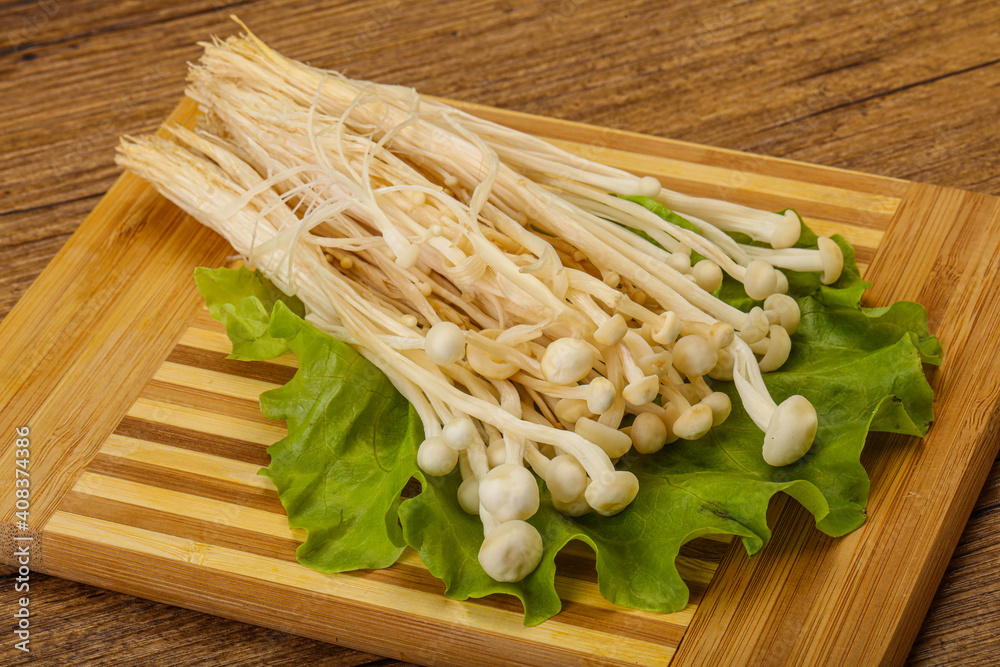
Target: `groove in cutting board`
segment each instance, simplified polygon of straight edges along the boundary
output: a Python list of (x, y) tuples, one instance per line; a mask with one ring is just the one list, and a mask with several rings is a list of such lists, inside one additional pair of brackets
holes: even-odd
[[(363, 647), (406, 660), (467, 664), (474, 655), (478, 664), (578, 665), (602, 655), (604, 664), (666, 664), (674, 649), (657, 642), (613, 634), (605, 622), (603, 631), (571, 625), (555, 620), (534, 628), (523, 628), (515, 611), (451, 600), (437, 593), (413, 591), (348, 575), (323, 575), (294, 564), (97, 519), (59, 512), (50, 521), (50, 550), (61, 563), (77, 561), (89, 577), (110, 587), (142, 588), (145, 596), (245, 620), (267, 618), (268, 625), (316, 637), (328, 637), (331, 625), (338, 627), (337, 638), (341, 643)], [(430, 637), (440, 637), (439, 619), (448, 619), (454, 626), (444, 641), (430, 641)], [(148, 568), (171, 582), (172, 586), (149, 586)], [(596, 610), (600, 621), (614, 621), (618, 614)], [(397, 635), (395, 642), (387, 641), (388, 627)], [(627, 622), (618, 631), (629, 632)], [(238, 602), (230, 593), (240, 591)]]

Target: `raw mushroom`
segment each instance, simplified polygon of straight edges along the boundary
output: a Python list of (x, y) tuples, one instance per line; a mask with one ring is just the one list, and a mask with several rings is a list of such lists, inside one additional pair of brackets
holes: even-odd
[(668, 437), (666, 425), (654, 412), (644, 412), (636, 416), (629, 433), (633, 447), (641, 454), (651, 454), (657, 452), (666, 444)]
[(561, 454), (549, 460), (534, 447), (529, 447), (526, 453), (526, 457), (533, 470), (545, 481), (552, 498), (564, 503), (570, 503), (581, 496), (586, 489), (588, 482), (587, 473), (577, 460), (569, 455)]
[(511, 463), (504, 463), (489, 471), (486, 477), (479, 484), (479, 497), (481, 506), (499, 521), (504, 522), (516, 519), (527, 519), (534, 515), (539, 506), (538, 488), (534, 476), (523, 466)]
[(429, 329), (424, 342), (425, 353), (435, 363), (439, 365), (448, 365), (461, 359), (465, 356), (466, 348), (466, 343), (464, 335), (459, 327), (454, 322), (437, 322)]
[(587, 376), (593, 368), (596, 358), (593, 348), (582, 340), (573, 338), (561, 338), (549, 344), (541, 360), (541, 371), (545, 379), (556, 384), (569, 384), (577, 382)]
[(541, 536), (535, 528), (523, 520), (512, 520), (501, 523), (487, 533), (478, 553), (478, 561), (488, 575), (498, 582), (516, 582), (521, 580), (536, 568), (543, 554), (543, 544)]
[(459, 455), (458, 451), (447, 445), (441, 436), (427, 438), (422, 441), (418, 448), (417, 455), (417, 465), (427, 474), (433, 476), (443, 476), (452, 471), (457, 463)]
[(818, 249), (810, 249), (790, 248), (786, 250), (778, 251), (744, 245), (747, 254), (768, 261), (774, 266), (799, 271), (821, 272), (821, 283), (828, 285), (837, 281), (843, 270), (843, 254), (836, 242), (826, 237), (818, 237), (817, 242)]
[(790, 335), (796, 332), (800, 319), (800, 310), (796, 301), (791, 297), (784, 294), (773, 294), (765, 299), (763, 308), (771, 324), (778, 324), (785, 329), (786, 333)]
[(801, 395), (793, 395), (778, 405), (770, 396), (764, 383), (751, 349), (738, 338), (733, 344), (734, 356), (734, 371), (733, 378), (746, 410), (753, 422), (764, 432), (763, 457), (768, 464), (776, 467), (788, 465), (798, 460), (810, 449), (818, 428), (817, 413), (811, 403)]
[(768, 338), (750, 346), (755, 353), (763, 355), (758, 364), (760, 372), (764, 373), (776, 370), (784, 364), (790, 354), (791, 346), (791, 341), (786, 329), (777, 324), (771, 324)]
[(694, 197), (662, 189), (655, 199), (683, 215), (688, 214), (705, 220), (720, 229), (748, 234), (755, 240), (770, 243), (773, 248), (789, 248), (797, 242), (800, 236), (801, 226), (798, 216), (790, 209), (781, 214), (760, 211), (736, 204), (712, 199)]

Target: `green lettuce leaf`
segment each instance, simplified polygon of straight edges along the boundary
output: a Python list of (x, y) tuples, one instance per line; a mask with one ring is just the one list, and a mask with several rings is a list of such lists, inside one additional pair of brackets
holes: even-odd
[(286, 420), (289, 435), (268, 448), (271, 464), (259, 472), (274, 482), (292, 527), (307, 530), (308, 538), (295, 552), (300, 563), (326, 573), (390, 566), (405, 547), (397, 515), (403, 487), (416, 472), (416, 447), (422, 439), (422, 427), (414, 411), (380, 371), (347, 345), (333, 339), (304, 320), (301, 302), (281, 296), (260, 273), (242, 269), (199, 269), (195, 279), (213, 317), (223, 322), (233, 343), (233, 358), (263, 361), (291, 352), (297, 356), (298, 370), (288, 384), (260, 395), (262, 413), (269, 418)]
[(299, 317), (304, 316), (304, 306), (298, 298), (286, 296), (257, 271), (252, 272), (242, 266), (235, 270), (197, 268), (194, 275), (196, 283), (212, 318), (224, 324), (233, 347), (229, 358), (248, 361), (273, 359), (289, 352), (284, 341), (273, 338), (267, 334), (270, 314), (275, 304), (281, 302)]

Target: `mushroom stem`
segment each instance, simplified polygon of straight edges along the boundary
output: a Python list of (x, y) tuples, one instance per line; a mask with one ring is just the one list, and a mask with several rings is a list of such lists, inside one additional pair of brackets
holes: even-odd
[(757, 363), (750, 348), (738, 337), (733, 344), (734, 362), (733, 379), (745, 409), (752, 420), (764, 432), (763, 455), (766, 462), (773, 466), (784, 466), (799, 460), (811, 447), (818, 428), (818, 419), (815, 409), (807, 399), (800, 395), (794, 395), (777, 405), (771, 397), (764, 383)]
[(799, 239), (801, 230), (800, 221), (794, 211), (788, 210), (781, 214), (766, 212), (728, 202), (689, 196), (662, 188), (656, 200), (683, 215), (689, 213), (702, 219), (723, 230), (745, 233), (755, 240), (770, 243), (773, 248), (789, 248)]
[(570, 503), (585, 492), (588, 482), (586, 472), (576, 459), (569, 455), (562, 454), (550, 459), (540, 452), (533, 444), (530, 444), (525, 453), (528, 462), (532, 468), (545, 482), (553, 499), (565, 503)]
[(599, 414), (608, 410), (615, 399), (617, 392), (611, 381), (606, 378), (599, 376), (587, 384), (573, 385), (567, 385), (557, 384), (538, 379), (523, 373), (518, 373), (511, 377), (511, 380), (544, 394), (563, 399), (579, 399), (585, 401), (590, 413)]
[(840, 247), (832, 240), (826, 237), (819, 237), (817, 241), (818, 249), (787, 249), (779, 251), (749, 246), (743, 246), (744, 250), (749, 256), (766, 260), (774, 266), (802, 272), (822, 272), (821, 282), (828, 285), (837, 281), (842, 271), (844, 259)]

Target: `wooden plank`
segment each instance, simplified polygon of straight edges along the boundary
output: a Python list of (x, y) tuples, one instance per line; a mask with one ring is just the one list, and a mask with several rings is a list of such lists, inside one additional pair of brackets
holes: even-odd
[[(615, 642), (607, 629), (586, 629), (554, 620), (532, 629), (513, 622), (518, 611), (450, 600), (435, 592), (404, 591), (398, 586), (349, 575), (324, 575), (291, 563), (284, 563), (229, 548), (217, 547), (103, 520), (59, 512), (51, 525), (49, 553), (61, 564), (84, 554), (87, 562), (81, 569), (106, 578), (103, 583), (118, 590), (151, 587), (140, 594), (200, 609), (321, 638), (329, 637), (329, 614), (335, 613), (339, 643), (396, 657), (409, 656), (427, 664), (460, 664), (474, 654), (481, 664), (579, 664), (580, 659), (599, 664), (634, 664), (637, 657), (645, 664), (662, 664), (673, 654), (663, 637)], [(179, 587), (152, 586), (141, 572), (152, 568), (175, 574)], [(117, 558), (140, 572), (108, 581), (107, 567)], [(259, 596), (285, 597), (285, 603), (264, 612), (252, 607)], [(441, 619), (449, 619), (446, 642), (426, 642), (427, 636), (442, 636)], [(220, 585), (238, 586), (248, 594), (235, 601)], [(389, 641), (384, 632), (388, 627), (401, 634)], [(662, 616), (629, 611), (638, 619), (653, 616)]]
[[(17, 306), (7, 315), (0, 330), (0, 403), (0, 432), (11, 434), (16, 426), (30, 425), (32, 438), (31, 474), (47, 481), (32, 494), (31, 525), (40, 528), (135, 397), (167, 353), (200, 301), (190, 276), (195, 266), (220, 263), (228, 251), (225, 240), (190, 220), (138, 178), (126, 173), (120, 178)], [(14, 497), (0, 499), (0, 521), (12, 522)], [(14, 449), (2, 448), (0, 465), (12, 470)], [(172, 118), (176, 123), (190, 118), (191, 106), (180, 106)], [(114, 391), (100, 392), (85, 391), (96, 379)]]
[(900, 436), (872, 436), (863, 458), (873, 482), (866, 525), (853, 533), (834, 541), (810, 530), (811, 518), (792, 503), (778, 502), (773, 513), (776, 529), (773, 543), (753, 560), (734, 549), (723, 563), (678, 654), (676, 664), (899, 664), (905, 658), (1000, 444), (996, 406), (1000, 393), (1000, 360), (985, 352), (1000, 344), (1000, 314), (992, 307), (1000, 282), (1000, 206), (995, 198), (914, 183), (909, 188), (867, 276), (876, 283), (865, 299), (874, 306), (900, 299), (916, 299), (928, 307), (931, 327), (939, 335), (945, 350), (945, 362), (931, 377), (937, 389), (935, 408), (938, 418), (924, 442)]

